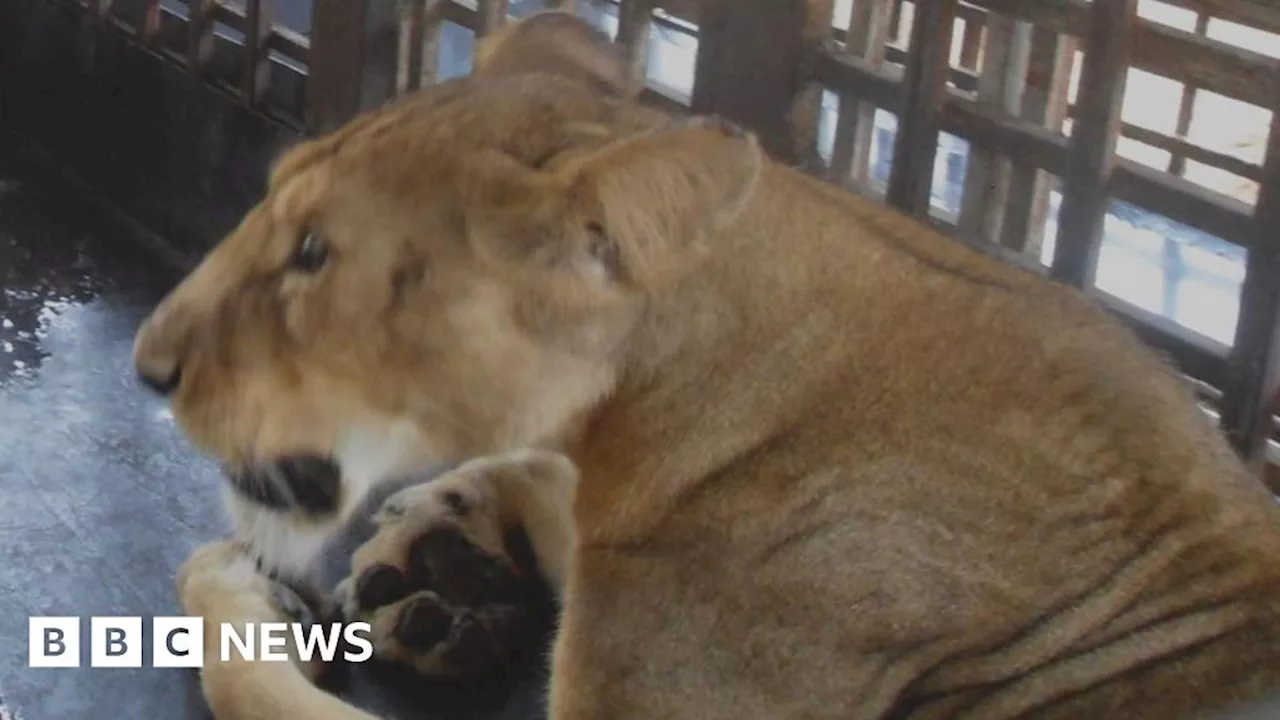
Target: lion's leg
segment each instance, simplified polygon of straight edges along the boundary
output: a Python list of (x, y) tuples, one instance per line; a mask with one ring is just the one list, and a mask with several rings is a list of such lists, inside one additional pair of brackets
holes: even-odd
[[(571, 513), (578, 472), (569, 459), (554, 453), (529, 450), (474, 460), (430, 482), (408, 488), (391, 496), (376, 514), (377, 533), (354, 553), (351, 575), (339, 584), (338, 593), (346, 618), (370, 622), (376, 657), (408, 666), (426, 675), (480, 679), (491, 675), (536, 638), (530, 632), (539, 629), (534, 610), (537, 596), (535, 572), (559, 594), (576, 537)], [(523, 567), (509, 554), (506, 539), (515, 531), (523, 531), (531, 547), (536, 568)]]
[(290, 720), (295, 717), (316, 720), (377, 720), (373, 716), (349, 705), (315, 686), (311, 680), (318, 676), (322, 666), (318, 661), (303, 662), (291, 640), (286, 646), (291, 662), (247, 661), (233, 651), (228, 662), (220, 662), (219, 629), (224, 622), (243, 628), (245, 623), (253, 623), (256, 628), (267, 622), (290, 622), (302, 620), (305, 610), (299, 606), (297, 598), (259, 573), (253, 560), (235, 542), (219, 542), (199, 548), (178, 572), (177, 585), (183, 608), (188, 615), (203, 617), (205, 626), (205, 657), (201, 675), (203, 692), (217, 720)]

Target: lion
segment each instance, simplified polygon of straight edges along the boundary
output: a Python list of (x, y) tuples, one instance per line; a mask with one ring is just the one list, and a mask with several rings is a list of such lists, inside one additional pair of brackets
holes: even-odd
[[(669, 114), (640, 104), (607, 40), (566, 14), (538, 14), (489, 39), (473, 74), (418, 91), (288, 151), (273, 167), (264, 197), (142, 323), (133, 349), (139, 377), (165, 396), (193, 445), (226, 465), (233, 537), (198, 549), (175, 579), (183, 610), (212, 624), (291, 617), (273, 583), (300, 576), (359, 503), (387, 477), (440, 462), (454, 469), (390, 497), (337, 594), (347, 616), (370, 622), (375, 653), (434, 675), (490, 668), (520, 604), (522, 572), (501, 537), (521, 528), (560, 608), (550, 661), (549, 714), (553, 720), (847, 718), (1199, 719), (1280, 690), (1280, 522), (1273, 498), (1237, 458), (1176, 371), (1085, 294), (975, 252), (911, 219), (770, 159), (752, 133), (716, 118)], [(372, 717), (317, 687), (309, 663), (220, 662), (211, 648), (200, 677), (219, 720), (352, 720)]]

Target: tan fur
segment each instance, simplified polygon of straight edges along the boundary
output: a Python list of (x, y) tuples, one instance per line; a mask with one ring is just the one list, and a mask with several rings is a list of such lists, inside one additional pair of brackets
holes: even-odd
[[(511, 522), (494, 508), (511, 506), (535, 539), (543, 567), (566, 567), (549, 711), (555, 720), (847, 718), (1152, 718), (1199, 718), (1280, 687), (1280, 532), (1273, 500), (1242, 468), (1175, 373), (1082, 295), (976, 255), (910, 220), (762, 158), (754, 140), (716, 122), (669, 119), (560, 69), (566, 53), (543, 65), (545, 42), (492, 47), (474, 77), (427, 90), (295, 150), (279, 164), (263, 202), (160, 307), (139, 333), (136, 354), (141, 371), (161, 378), (182, 364), (174, 411), (199, 448), (235, 465), (302, 451), (337, 456), (346, 471), (371, 477), (345, 483), (343, 511), (318, 526), (333, 527), (382, 470), (543, 447), (564, 453), (581, 473), (573, 505), (562, 481), (534, 504), (494, 502), (485, 522)], [(220, 719), (367, 717), (326, 697), (290, 667), (208, 665), (202, 677)], [(216, 620), (257, 610), (233, 545), (218, 545), (192, 558), (179, 581), (186, 609)], [(282, 268), (307, 226), (332, 244), (329, 262), (313, 276)], [(424, 491), (399, 509), (429, 526), (440, 504)], [(400, 545), (382, 538), (356, 561), (393, 560)], [(453, 477), (510, 497), (489, 471)], [(401, 428), (400, 440), (349, 449), (389, 427)], [(254, 550), (281, 566), (301, 561), (280, 548)]]

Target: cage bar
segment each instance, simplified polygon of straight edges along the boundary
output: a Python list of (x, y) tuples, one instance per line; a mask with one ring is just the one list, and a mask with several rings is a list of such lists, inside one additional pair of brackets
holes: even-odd
[(1117, 157), (1115, 152), (1121, 125), (1121, 114), (1129, 65), (1130, 45), (1137, 16), (1138, 0), (1095, 0), (1093, 23), (1087, 40), (1080, 84), (1080, 98), (1063, 185), (1063, 201), (1052, 269), (1053, 277), (1078, 287), (1092, 287), (1105, 217), (1111, 198), (1112, 183)]
[[(1280, 374), (1280, 350), (1276, 347), (1280, 316), (1280, 211), (1280, 111), (1272, 117), (1263, 183), (1253, 227), (1254, 241), (1248, 256), (1235, 342), (1229, 362), (1221, 418), (1222, 425), (1237, 451), (1255, 468), (1264, 461), (1267, 440), (1273, 433), (1271, 399), (1276, 396)], [(1280, 110), (1280, 73), (1273, 80), (1277, 102), (1272, 107)]]
[(916, 5), (911, 34), (910, 55), (904, 74), (904, 100), (895, 141), (894, 156), (886, 197), (889, 204), (908, 214), (926, 217), (929, 213), (932, 184), (941, 114), (946, 97), (946, 82), (949, 70), (952, 33), (958, 3), (954, 0), (938, 0)]
[(252, 106), (259, 106), (268, 87), (270, 75), (269, 41), (271, 36), (274, 16), (274, 0), (246, 0), (246, 25), (244, 63), (241, 90), (244, 101)]

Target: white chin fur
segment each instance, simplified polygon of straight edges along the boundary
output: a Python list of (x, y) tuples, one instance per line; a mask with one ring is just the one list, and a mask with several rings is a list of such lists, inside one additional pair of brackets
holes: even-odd
[(248, 501), (229, 487), (224, 490), (224, 501), (235, 537), (253, 548), (265, 567), (287, 578), (304, 578), (331, 541), (337, 537), (355, 511), (380, 483), (432, 463), (434, 454), (429, 444), (414, 424), (407, 421), (394, 421), (363, 426), (349, 430), (333, 454), (341, 470), (342, 493), (338, 512), (322, 519), (313, 519), (297, 513), (272, 510)]

